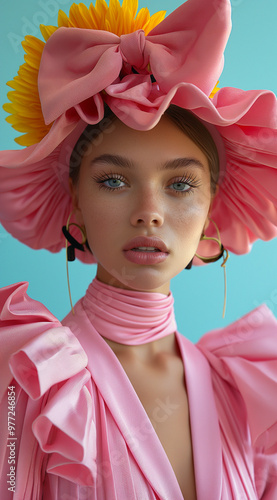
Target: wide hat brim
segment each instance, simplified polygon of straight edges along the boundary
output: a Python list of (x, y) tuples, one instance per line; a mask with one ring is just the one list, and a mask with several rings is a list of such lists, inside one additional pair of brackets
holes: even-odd
[[(277, 150), (277, 108), (275, 95), (269, 91), (244, 91), (232, 88), (222, 88), (211, 100), (209, 96), (222, 70), (223, 52), (230, 30), (230, 10), (228, 1), (222, 0), (221, 21), (215, 40), (214, 31), (218, 23), (218, 12), (211, 10), (213, 2), (205, 2), (205, 13), (195, 27), (195, 9), (199, 12), (201, 0), (190, 0), (169, 16), (145, 37), (141, 30), (121, 37), (102, 31), (62, 28), (56, 31), (45, 45), (39, 73), (39, 86), (45, 122), (53, 124), (49, 132), (39, 143), (17, 151), (0, 152), (0, 222), (12, 235), (32, 248), (44, 248), (56, 253), (66, 245), (61, 229), (73, 208), (68, 186), (69, 161), (73, 147), (86, 125), (99, 123), (104, 115), (104, 102), (126, 125), (139, 130), (149, 130), (155, 126), (171, 103), (191, 111), (206, 123), (216, 140), (221, 159), (219, 190), (214, 200), (211, 216), (218, 226), (223, 244), (227, 249), (237, 254), (247, 253), (256, 239), (269, 240), (277, 235), (277, 205), (276, 182)], [(212, 242), (202, 240), (197, 253), (208, 256), (215, 253)], [(89, 251), (83, 252), (76, 251), (77, 257), (84, 262), (95, 262)], [(201, 71), (201, 59), (206, 60), (207, 45), (209, 49), (209, 69), (206, 63)], [(136, 71), (120, 76), (123, 67), (131, 67)], [(207, 236), (216, 236), (214, 225), (210, 223)], [(179, 50), (185, 35), (188, 49)], [(79, 231), (72, 226), (72, 235), (79, 239)], [(74, 47), (74, 57), (70, 57), (69, 46)]]

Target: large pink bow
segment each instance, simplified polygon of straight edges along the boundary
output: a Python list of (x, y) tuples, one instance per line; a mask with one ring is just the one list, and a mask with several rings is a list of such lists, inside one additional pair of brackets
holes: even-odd
[(188, 0), (163, 21), (146, 36), (143, 30), (119, 37), (107, 31), (72, 28), (60, 28), (49, 39), (43, 52), (39, 74), (39, 90), (44, 118), (47, 124), (53, 122), (67, 111), (73, 108), (86, 123), (97, 123), (103, 116), (103, 99), (108, 104), (118, 117), (131, 127), (145, 129), (153, 125), (153, 118), (162, 107), (166, 107), (179, 86), (183, 82), (193, 84), (209, 96), (218, 79), (223, 67), (223, 53), (231, 28), (229, 0)]

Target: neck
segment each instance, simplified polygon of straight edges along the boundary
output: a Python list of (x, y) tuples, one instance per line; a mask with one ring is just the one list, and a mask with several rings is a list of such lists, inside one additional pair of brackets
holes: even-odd
[(177, 355), (178, 349), (176, 343), (175, 334), (173, 333), (165, 337), (145, 344), (135, 345), (127, 345), (118, 343), (110, 340), (104, 337), (103, 338), (110, 347), (120, 360), (128, 358), (131, 361), (139, 360), (146, 363), (148, 362), (153, 364), (153, 361), (161, 356), (168, 354)]
[[(139, 289), (129, 286), (118, 279), (111, 276), (98, 262), (97, 271), (97, 280), (105, 284), (113, 286), (113, 287), (127, 290), (148, 293), (160, 293), (168, 296), (170, 292), (170, 282), (167, 282), (155, 289), (147, 289), (143, 288)], [(128, 281), (128, 277), (126, 274), (126, 278)]]

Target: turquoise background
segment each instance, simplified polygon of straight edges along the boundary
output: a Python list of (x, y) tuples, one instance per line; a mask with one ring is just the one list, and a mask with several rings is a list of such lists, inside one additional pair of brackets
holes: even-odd
[[(276, 262), (277, 248), (277, 239), (270, 242), (257, 242), (250, 253), (244, 256), (231, 255), (227, 267), (228, 294), (226, 317), (222, 320), (223, 290), (223, 272), (218, 261), (217, 263), (183, 272), (172, 281), (172, 289), (175, 299), (175, 310), (179, 331), (195, 342), (205, 331), (224, 326), (235, 320), (263, 302), (267, 304), (277, 316), (277, 266)], [(225, 66), (220, 81), (220, 86), (232, 86), (244, 89), (267, 88), (277, 93), (277, 36), (276, 32), (277, 10), (277, 0), (232, 0), (232, 13), (233, 29), (225, 53)], [(42, 302), (61, 320), (69, 310), (69, 303), (66, 278), (65, 253), (51, 254), (46, 251), (33, 251), (12, 238), (0, 225), (0, 285), (4, 286), (19, 281), (29, 281), (29, 295)], [(23, 63), (23, 50), (20, 43), (26, 33), (39, 36), (38, 23), (55, 25), (59, 8), (68, 12), (71, 2), (64, 0), (14, 0), (1, 4), (0, 83), (0, 105), (6, 102), (7, 89), (5, 82), (13, 78), (17, 72), (19, 65)], [(70, 264), (70, 276), (72, 293), (74, 302), (83, 295), (95, 273), (96, 267), (75, 262)], [(1, 108), (0, 113), (1, 132), (0, 137), (0, 149), (15, 149), (13, 138), (18, 135), (4, 120), (6, 115)], [(158, 10), (166, 9), (168, 13), (180, 5), (180, 1), (158, 0), (146, 0), (151, 14)], [(145, 3), (139, 2), (139, 8), (143, 7)]]

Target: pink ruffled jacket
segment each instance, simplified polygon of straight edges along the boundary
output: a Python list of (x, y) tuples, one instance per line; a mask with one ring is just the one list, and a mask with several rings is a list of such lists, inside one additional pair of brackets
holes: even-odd
[[(1, 446), (0, 465), (1, 475), (0, 498), (4, 500), (183, 500), (180, 488), (165, 452), (140, 401), (116, 356), (92, 325), (88, 313), (88, 300), (83, 299), (75, 306), (75, 316), (69, 315), (62, 324), (42, 305), (26, 296), (27, 284), (21, 283), (3, 289), (0, 294), (1, 376)], [(276, 500), (277, 493), (277, 322), (266, 306), (261, 306), (228, 327), (207, 334), (195, 345), (177, 332), (176, 337), (183, 360), (189, 403), (195, 474), (198, 500)], [(7, 387), (13, 386), (16, 397), (15, 440), (9, 436), (7, 423), (8, 401)], [(8, 461), (11, 448), (8, 443), (15, 443), (16, 464), (16, 492), (9, 491), (8, 476), (10, 469)], [(121, 311), (127, 311), (124, 302)]]

